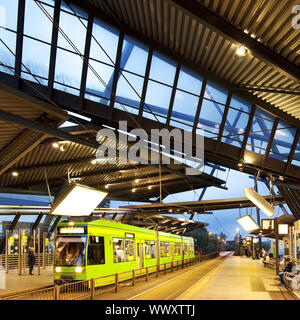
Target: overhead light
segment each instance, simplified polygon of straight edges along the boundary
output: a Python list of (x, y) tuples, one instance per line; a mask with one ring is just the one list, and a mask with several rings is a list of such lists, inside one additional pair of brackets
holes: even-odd
[(19, 175), (20, 174), (16, 171), (14, 171), (11, 173), (13, 177), (18, 177)]
[(247, 215), (244, 216), (236, 220), (243, 228), (246, 232), (251, 231), (258, 229), (259, 229), (259, 227), (258, 225), (251, 216)]
[(242, 45), (236, 50), (236, 54), (239, 56), (245, 56), (248, 52), (248, 48), (243, 45)]
[(244, 191), (246, 195), (247, 198), (253, 203), (268, 216), (270, 217), (274, 216), (275, 210), (275, 208), (267, 201), (254, 190), (251, 188), (245, 188)]
[(135, 187), (134, 189), (133, 187), (132, 192), (135, 193), (136, 191)]
[(109, 187), (109, 185), (105, 185), (105, 189), (108, 189)]
[(65, 150), (64, 146), (62, 144), (59, 149), (60, 149), (60, 151), (64, 152)]
[(64, 216), (86, 216), (90, 215), (102, 200), (106, 197), (108, 193), (97, 190), (83, 185), (74, 184), (69, 186), (67, 190), (55, 201), (50, 210), (50, 214)]
[(55, 143), (52, 143), (52, 147), (55, 148), (59, 148), (59, 144), (57, 142), (53, 142)]
[(152, 186), (148, 186), (148, 189), (151, 190), (152, 188)]
[(138, 183), (139, 181), (139, 179), (135, 179), (135, 183)]

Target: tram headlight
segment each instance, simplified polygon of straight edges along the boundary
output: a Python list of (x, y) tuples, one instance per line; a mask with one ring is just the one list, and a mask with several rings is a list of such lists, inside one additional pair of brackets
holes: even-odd
[(84, 268), (79, 266), (75, 268), (75, 271), (76, 273), (80, 273), (84, 272)]
[(55, 270), (55, 272), (60, 273), (62, 271), (61, 267), (56, 267)]

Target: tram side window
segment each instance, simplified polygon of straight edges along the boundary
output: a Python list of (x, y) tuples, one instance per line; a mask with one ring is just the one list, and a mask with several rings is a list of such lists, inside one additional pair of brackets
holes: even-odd
[(181, 254), (181, 243), (175, 243), (175, 254), (176, 256), (180, 256)]
[(105, 264), (104, 245), (104, 237), (92, 236), (90, 236), (89, 239), (88, 252), (87, 265), (92, 265)]
[(184, 243), (183, 246), (184, 255), (188, 254), (187, 253), (187, 243)]
[(121, 262), (125, 262), (124, 245), (124, 239), (116, 238), (114, 238), (113, 241), (113, 250), (114, 262), (116, 263)]
[(151, 259), (155, 258), (155, 242), (153, 241), (145, 241), (145, 251), (146, 259)]
[(170, 243), (168, 242), (160, 242), (160, 253), (162, 258), (164, 257), (168, 257), (169, 255), (170, 247)]
[(131, 239), (127, 239), (126, 241), (125, 239), (125, 257), (126, 261), (134, 261), (135, 259), (135, 240)]

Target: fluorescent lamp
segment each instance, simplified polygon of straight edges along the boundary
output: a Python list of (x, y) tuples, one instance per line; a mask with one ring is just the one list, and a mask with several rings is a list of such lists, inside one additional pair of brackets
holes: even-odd
[(248, 215), (246, 215), (236, 220), (243, 228), (246, 231), (250, 231), (254, 230), (259, 229), (259, 227), (252, 217)]
[(86, 216), (90, 215), (99, 204), (107, 195), (108, 193), (104, 192), (81, 185), (73, 184), (67, 190), (67, 191), (60, 196), (51, 207), (50, 214), (56, 215), (69, 216)]
[(246, 195), (247, 198), (253, 203), (268, 216), (270, 217), (274, 216), (275, 210), (275, 208), (267, 201), (254, 190), (250, 188), (245, 188), (244, 191)]
[(278, 224), (278, 233), (281, 235), (287, 235), (289, 233), (288, 230), (288, 224)]

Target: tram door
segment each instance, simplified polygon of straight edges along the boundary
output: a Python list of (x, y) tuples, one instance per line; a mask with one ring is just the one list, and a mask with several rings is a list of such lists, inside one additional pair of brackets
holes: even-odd
[(138, 242), (137, 245), (137, 256), (138, 264), (138, 268), (144, 268), (144, 244), (142, 242)]
[(173, 262), (174, 260), (174, 251), (175, 247), (174, 249), (174, 243), (171, 243), (170, 246), (170, 254), (171, 260), (169, 261)]

